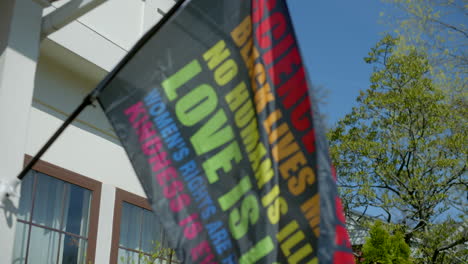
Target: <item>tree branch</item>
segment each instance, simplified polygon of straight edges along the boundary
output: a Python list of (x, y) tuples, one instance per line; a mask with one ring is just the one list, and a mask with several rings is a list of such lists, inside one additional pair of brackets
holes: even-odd
[(431, 21), (438, 24), (457, 32), (461, 33), (466, 38), (468, 38), (468, 33), (463, 30), (439, 20), (434, 19), (430, 19), (430, 21)]
[(450, 249), (456, 246), (464, 243), (468, 241), (467, 237), (465, 236), (461, 238), (448, 245), (441, 248), (435, 250), (432, 257), (432, 262), (435, 263), (440, 252)]

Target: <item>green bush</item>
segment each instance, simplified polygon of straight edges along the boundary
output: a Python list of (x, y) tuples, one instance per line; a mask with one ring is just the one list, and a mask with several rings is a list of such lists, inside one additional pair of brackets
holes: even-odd
[(405, 243), (403, 235), (399, 232), (397, 232), (393, 235), (389, 234), (389, 233), (381, 222), (377, 221), (370, 229), (370, 237), (368, 238), (363, 246), (363, 250), (364, 264), (409, 264), (413, 262), (410, 259), (410, 247)]

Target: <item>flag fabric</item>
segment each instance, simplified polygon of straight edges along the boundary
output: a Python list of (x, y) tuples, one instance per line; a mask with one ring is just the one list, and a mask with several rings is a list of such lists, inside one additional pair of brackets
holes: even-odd
[(115, 75), (101, 92), (98, 99), (122, 143), (160, 223), (168, 234), (169, 245), (176, 249), (177, 257), (185, 263), (353, 263), (353, 257), (328, 153), (326, 141), (315, 113), (315, 106), (309, 96), (309, 87), (285, 1), (279, 0), (188, 0), (155, 32), (146, 41)]

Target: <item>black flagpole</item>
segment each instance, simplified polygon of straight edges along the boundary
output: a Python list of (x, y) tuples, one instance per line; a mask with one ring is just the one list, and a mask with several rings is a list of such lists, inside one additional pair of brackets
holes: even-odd
[[(45, 144), (38, 152), (28, 163), (23, 169), (17, 177), (21, 181), (28, 172), (56, 140), (68, 126), (68, 125), (74, 121), (74, 120), (82, 111), (85, 108), (89, 105), (94, 101), (90, 93), (84, 98), (82, 102), (65, 121), (56, 131), (49, 139)], [(96, 91), (97, 89), (93, 90)]]
[(160, 21), (147, 32), (144, 35), (134, 46), (111, 72), (99, 83), (97, 87), (86, 96), (81, 103), (64, 122), (38, 152), (28, 163), (19, 174), (16, 178), (22, 180), (28, 172), (63, 132), (85, 108), (94, 102), (104, 87), (106, 87), (109, 83), (123, 67), (154, 34), (163, 26), (184, 3), (189, 1), (187, 0), (178, 0), (174, 6), (170, 10)]

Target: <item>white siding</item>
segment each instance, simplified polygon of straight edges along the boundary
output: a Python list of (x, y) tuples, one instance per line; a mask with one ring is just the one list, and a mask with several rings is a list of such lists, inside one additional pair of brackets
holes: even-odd
[[(67, 128), (63, 134), (44, 156), (43, 160), (110, 185), (144, 196), (142, 189), (135, 175), (128, 159), (123, 149), (112, 136), (111, 128), (99, 106), (95, 108), (89, 106), (78, 118), (77, 122)], [(35, 85), (34, 100), (28, 132), (27, 154), (34, 155), (76, 106), (80, 103), (86, 92), (93, 88), (96, 84), (46, 57), (40, 57)]]
[[(17, 154), (14, 159), (17, 166), (9, 170), (2, 164), (0, 171), (13, 177), (18, 173), (23, 160), (23, 153), (33, 156), (44, 144), (69, 115), (79, 104), (84, 96), (113, 68), (145, 31), (162, 18), (161, 11), (166, 13), (175, 2), (174, 0), (109, 0), (94, 10), (49, 36), (41, 43), (40, 55), (36, 71), (35, 62), (40, 41), (19, 41), (16, 49), (11, 49), (0, 54), (0, 80), (3, 73), (8, 73), (11, 84), (0, 86), (0, 96), (16, 94), (13, 98), (0, 97), (0, 101), (16, 106), (13, 111), (22, 118), (11, 119), (11, 112), (7, 118), (0, 118), (1, 122), (16, 130), (0, 130), (0, 137), (11, 146)], [(62, 135), (41, 159), (45, 161), (102, 182), (102, 190), (99, 217), (95, 263), (108, 263), (110, 254), (115, 192), (116, 187), (141, 196), (145, 196), (142, 188), (123, 149), (120, 145), (101, 109), (97, 106), (87, 108)], [(38, 17), (26, 16), (18, 16), (13, 19), (23, 19), (22, 24), (34, 20), (33, 24), (39, 27), (41, 10), (31, 4), (31, 0), (15, 0), (30, 5), (24, 9), (25, 13), (36, 11)], [(14, 234), (14, 226), (9, 228), (2, 217), (0, 227), (5, 241), (11, 241)], [(11, 256), (11, 248), (1, 247), (0, 254), (2, 260), (8, 260)], [(0, 157), (10, 157), (13, 150), (0, 148)], [(0, 8), (1, 22), (7, 18), (5, 10)], [(6, 58), (10, 53), (18, 57), (13, 63)], [(45, 10), (44, 14), (50, 13), (60, 5), (55, 6)], [(6, 30), (0, 27), (0, 42)], [(30, 98), (34, 90), (32, 105), (24, 100)], [(37, 51), (32, 59), (29, 50)], [(16, 138), (18, 142), (7, 142), (10, 138)], [(29, 91), (29, 97), (19, 96)], [(2, 91), (6, 87), (13, 90)], [(24, 79), (25, 74), (30, 77)], [(22, 126), (17, 122), (24, 122)]]

